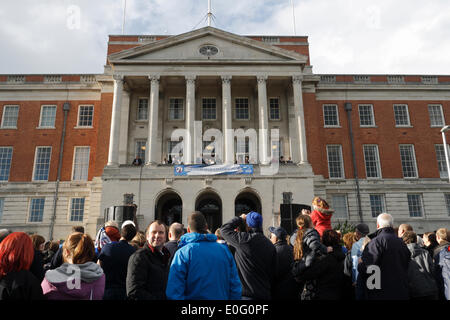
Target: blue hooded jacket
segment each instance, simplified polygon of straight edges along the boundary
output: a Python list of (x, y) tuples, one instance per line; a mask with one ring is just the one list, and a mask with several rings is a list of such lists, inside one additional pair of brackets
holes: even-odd
[(217, 238), (214, 234), (187, 233), (181, 237), (179, 244), (179, 248), (174, 255), (170, 269), (166, 290), (166, 295), (168, 299), (177, 300), (201, 300), (205, 299), (220, 300), (240, 300), (242, 292), (241, 284), (234, 259), (227, 246), (216, 242)]

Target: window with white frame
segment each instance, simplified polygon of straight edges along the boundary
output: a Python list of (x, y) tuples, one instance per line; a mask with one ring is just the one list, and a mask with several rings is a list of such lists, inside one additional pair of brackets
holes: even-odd
[(0, 147), (0, 181), (8, 181), (9, 177), (12, 158), (13, 148), (11, 147)]
[(326, 146), (327, 150), (327, 156), (329, 173), (329, 177), (330, 179), (335, 178), (344, 178), (343, 158), (342, 157), (342, 149), (341, 145), (328, 145)]
[(183, 120), (184, 118), (184, 114), (183, 99), (179, 98), (170, 98), (169, 101), (169, 120)]
[(205, 120), (216, 120), (217, 117), (216, 112), (216, 98), (203, 98), (202, 101), (202, 119)]
[(374, 116), (373, 111), (373, 106), (371, 105), (359, 105), (359, 112), (360, 122), (360, 126), (364, 127), (365, 126), (375, 126)]
[(447, 211), (448, 216), (450, 216), (450, 194), (444, 194), (445, 200)]
[(335, 211), (333, 215), (334, 217), (339, 219), (340, 218), (346, 219), (348, 216), (348, 212), (347, 195), (343, 194), (334, 194), (336, 195), (332, 195), (332, 204), (333, 208)]
[(54, 128), (55, 126), (56, 111), (57, 107), (54, 105), (43, 105), (41, 108), (40, 120), (39, 127), (48, 128)]
[(37, 147), (36, 150), (35, 158), (34, 171), (33, 180), (36, 181), (46, 181), (48, 180), (50, 165), (52, 147)]
[(144, 164), (146, 160), (145, 158), (146, 152), (146, 147), (147, 141), (145, 140), (136, 140), (135, 145), (135, 158), (139, 157), (142, 161)]
[(381, 178), (381, 171), (378, 147), (377, 145), (363, 145), (364, 156), (366, 172), (366, 177), (369, 178)]
[(29, 222), (41, 222), (43, 221), (43, 217), (45, 202), (45, 198), (32, 198), (30, 202), (29, 218)]
[(417, 178), (417, 168), (415, 154), (413, 145), (400, 145), (400, 153), (402, 169), (404, 178)]
[(4, 207), (4, 198), (0, 198), (0, 223), (1, 223), (3, 215)]
[(269, 101), (269, 119), (272, 120), (280, 120), (280, 109), (279, 98), (270, 98)]
[(423, 215), (423, 210), (422, 195), (420, 194), (408, 194), (407, 197), (410, 217), (422, 217)]
[(236, 98), (235, 101), (235, 112), (236, 120), (248, 120), (249, 118), (249, 103), (248, 98)]
[(94, 106), (90, 105), (80, 105), (79, 107), (78, 120), (78, 127), (92, 127), (93, 125), (93, 118)]
[(88, 180), (89, 165), (90, 147), (88, 146), (77, 146), (74, 150), (73, 174), (72, 179), (72, 180), (79, 181), (84, 181)]
[(17, 105), (5, 105), (3, 109), (3, 115), (2, 117), (1, 128), (17, 128), (17, 123), (19, 110), (19, 106)]
[(396, 126), (410, 126), (410, 120), (409, 116), (408, 107), (407, 105), (394, 105), (394, 114), (395, 122)]
[(442, 107), (441, 105), (428, 105), (429, 114), (431, 127), (443, 127), (444, 125), (444, 118), (443, 114)]
[(250, 155), (249, 154), (249, 138), (245, 136), (245, 139), (236, 139), (235, 142), (235, 154), (237, 163), (242, 164), (246, 163), (245, 162), (245, 157)]
[(339, 122), (338, 111), (337, 105), (323, 105), (324, 125), (325, 127), (332, 126), (339, 126)]
[(369, 195), (370, 199), (370, 204), (372, 217), (376, 217), (375, 218), (381, 213), (385, 212), (385, 199), (383, 194), (371, 194)]
[(139, 98), (138, 100), (137, 119), (138, 120), (148, 120), (148, 103), (149, 99), (147, 98)]
[[(447, 166), (446, 162), (444, 146), (442, 145), (435, 145), (436, 156), (437, 160), (440, 177), (441, 178), (448, 178)], [(450, 149), (448, 145), (447, 146), (447, 150), (450, 155)]]
[(73, 198), (71, 199), (70, 216), (70, 221), (77, 221), (82, 222), (83, 220), (84, 212), (85, 198)]

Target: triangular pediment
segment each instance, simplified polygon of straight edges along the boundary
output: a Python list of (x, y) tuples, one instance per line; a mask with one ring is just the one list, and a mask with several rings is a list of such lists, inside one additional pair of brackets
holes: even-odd
[[(183, 34), (171, 37), (112, 54), (108, 58), (110, 63), (115, 64), (127, 64), (173, 62), (212, 63), (216, 62), (227, 63), (239, 62), (258, 63), (285, 63), (306, 64), (308, 57), (295, 52), (279, 48), (265, 43), (210, 27), (199, 29)], [(213, 46), (219, 50), (213, 55), (205, 55), (200, 52), (205, 45)]]

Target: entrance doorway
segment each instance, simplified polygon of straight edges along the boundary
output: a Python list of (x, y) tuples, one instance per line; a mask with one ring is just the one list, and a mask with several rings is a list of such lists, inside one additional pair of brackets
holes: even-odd
[(239, 216), (242, 214), (246, 214), (252, 211), (256, 211), (262, 215), (262, 210), (261, 203), (258, 197), (252, 192), (248, 191), (244, 191), (237, 196), (235, 200), (235, 216)]
[(196, 201), (195, 208), (196, 211), (200, 211), (205, 217), (208, 225), (209, 230), (214, 233), (216, 229), (222, 225), (222, 202), (220, 198), (216, 193), (212, 192), (205, 192), (198, 197)]
[(161, 196), (158, 200), (155, 207), (155, 219), (161, 220), (168, 226), (175, 222), (182, 223), (182, 201), (180, 196), (174, 192), (170, 191)]

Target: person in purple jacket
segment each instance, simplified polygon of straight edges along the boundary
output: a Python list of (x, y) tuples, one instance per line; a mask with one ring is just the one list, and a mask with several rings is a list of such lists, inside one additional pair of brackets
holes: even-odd
[(102, 300), (104, 294), (105, 282), (105, 276), (103, 270), (99, 265), (92, 261), (95, 254), (94, 243), (89, 235), (77, 232), (69, 235), (63, 246), (63, 259), (64, 263), (56, 269), (47, 271), (41, 286), (45, 297), (50, 300)]

